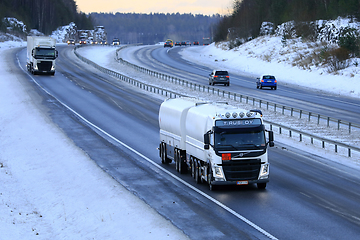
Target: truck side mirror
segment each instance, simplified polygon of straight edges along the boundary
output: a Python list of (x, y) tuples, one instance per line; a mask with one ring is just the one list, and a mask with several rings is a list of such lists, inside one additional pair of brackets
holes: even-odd
[(59, 57), (58, 56), (58, 50), (55, 50), (55, 58)]
[(210, 142), (210, 138), (209, 133), (205, 133), (204, 136), (204, 149), (207, 150), (211, 147), (209, 147)]
[(273, 131), (269, 131), (269, 147), (274, 147), (274, 136)]

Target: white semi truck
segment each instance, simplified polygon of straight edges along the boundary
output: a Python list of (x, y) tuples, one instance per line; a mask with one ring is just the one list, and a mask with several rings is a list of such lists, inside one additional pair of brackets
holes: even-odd
[(36, 36), (27, 36), (27, 70), (31, 72), (32, 74), (43, 73), (54, 75), (55, 73), (55, 60), (58, 56), (58, 52), (56, 49), (56, 40), (50, 37)]
[(211, 103), (192, 98), (177, 98), (165, 100), (161, 105), (159, 112), (160, 139), (159, 154), (163, 165), (174, 161), (177, 172), (183, 173), (189, 170), (197, 183), (202, 182), (207, 182), (212, 190), (219, 185), (246, 185), (256, 183), (259, 189), (265, 189), (269, 178), (268, 147), (274, 147), (274, 142), (273, 131), (266, 131), (262, 118), (262, 114), (260, 110), (251, 110), (249, 111), (222, 103)]

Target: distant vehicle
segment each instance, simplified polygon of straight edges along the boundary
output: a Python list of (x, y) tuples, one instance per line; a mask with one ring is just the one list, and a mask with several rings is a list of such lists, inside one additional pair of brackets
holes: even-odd
[(118, 38), (114, 38), (112, 42), (112, 45), (120, 45), (120, 42)]
[(55, 60), (58, 56), (58, 52), (56, 49), (56, 40), (50, 37), (32, 36), (27, 36), (27, 70), (33, 74), (42, 73), (54, 75), (55, 73)]
[(187, 45), (191, 46), (191, 41), (187, 40), (186, 42), (186, 46)]
[(228, 72), (223, 70), (213, 70), (209, 76), (209, 85), (213, 85), (214, 86), (216, 84), (224, 84), (224, 86), (229, 86), (230, 82), (230, 80)]
[(173, 40), (169, 39), (168, 38), (164, 44), (164, 48), (167, 47), (168, 47), (172, 48), (173, 46)]
[(256, 87), (262, 89), (264, 87), (270, 87), (272, 89), (276, 90), (277, 88), (277, 82), (276, 78), (272, 75), (261, 75), (260, 78), (257, 78), (256, 85)]
[(195, 41), (194, 40), (193, 45), (199, 45), (199, 41)]
[(80, 39), (79, 42), (79, 44), (86, 44), (86, 42), (87, 44), (86, 39)]
[(211, 42), (210, 38), (203, 38), (203, 45), (209, 45)]
[(75, 39), (69, 39), (67, 42), (68, 45), (75, 45)]
[(107, 41), (104, 40), (99, 42), (101, 43), (99, 44), (103, 45), (107, 45)]
[(182, 41), (181, 44), (181, 46), (186, 46), (187, 45), (186, 41)]
[(175, 46), (181, 46), (181, 42), (180, 41), (176, 41), (175, 44)]

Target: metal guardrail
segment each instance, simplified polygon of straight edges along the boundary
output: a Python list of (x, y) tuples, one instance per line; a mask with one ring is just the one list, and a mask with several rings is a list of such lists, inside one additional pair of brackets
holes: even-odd
[[(290, 109), (284, 106), (279, 107), (279, 105), (266, 102), (262, 102), (262, 100), (243, 95), (221, 90), (217, 88), (212, 87), (199, 84), (195, 84), (191, 82), (147, 69), (133, 64), (118, 58), (118, 51), (128, 46), (124, 46), (116, 50), (116, 60), (117, 60), (124, 64), (135, 68), (152, 76), (195, 90), (202, 92), (210, 93), (230, 99), (248, 104), (252, 103), (255, 106), (256, 101), (260, 107), (265, 103), (268, 110), (271, 105), (275, 111), (280, 108), (283, 114), (284, 114), (285, 109)], [(133, 85), (141, 89), (157, 94), (171, 98), (174, 98), (187, 95), (181, 94), (159, 87), (147, 84), (114, 71), (102, 67), (77, 53), (76, 49), (83, 46), (76, 46), (74, 49), (74, 53), (79, 59), (101, 71), (118, 79)], [(277, 128), (279, 134), (283, 134), (283, 130), (285, 130), (289, 133), (289, 137), (293, 137), (294, 133), (299, 134), (299, 141), (302, 142), (304, 137), (308, 137), (313, 145), (314, 140), (320, 141), (322, 144), (322, 148), (324, 148), (328, 145), (334, 145), (334, 152), (339, 153), (339, 148), (343, 148), (347, 150), (347, 156), (352, 157), (354, 151), (360, 153), (360, 148), (321, 137), (313, 134), (300, 131), (296, 129), (269, 121), (263, 121), (272, 129)], [(306, 112), (310, 121), (312, 115), (310, 112)], [(290, 108), (291, 116), (293, 116), (294, 108)], [(299, 110), (300, 115), (306, 111)], [(319, 114), (316, 119), (320, 119)], [(330, 118), (325, 118), (329, 121)]]

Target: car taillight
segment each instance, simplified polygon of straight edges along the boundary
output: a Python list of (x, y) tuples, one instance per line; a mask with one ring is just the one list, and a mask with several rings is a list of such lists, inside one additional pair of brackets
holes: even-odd
[(226, 78), (229, 78), (229, 76), (226, 76)]
[(262, 82), (264, 82), (263, 78), (261, 81)]
[(214, 78), (217, 78), (219, 76), (215, 75), (214, 74)]
[(277, 80), (273, 81), (276, 83), (277, 83)]
[(222, 159), (223, 161), (227, 160), (231, 160), (231, 153), (223, 153), (222, 155)]

